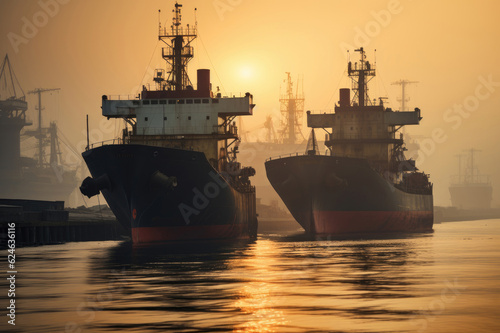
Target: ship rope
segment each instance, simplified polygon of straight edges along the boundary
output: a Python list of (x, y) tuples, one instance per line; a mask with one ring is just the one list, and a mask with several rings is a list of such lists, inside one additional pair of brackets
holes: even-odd
[(221, 79), (220, 78), (217, 71), (214, 66), (210, 57), (207, 49), (206, 48), (202, 38), (201, 37), (201, 36), (198, 32), (198, 37), (202, 45), (203, 49), (205, 52), (210, 63), (212, 68), (216, 75), (221, 87), (224, 94), (225, 95), (227, 95), (227, 93)]
[(82, 194), (80, 190), (80, 193), (82, 197), (85, 207), (88, 208), (88, 205), (85, 199), (83, 194)]
[(60, 141), (67, 147), (70, 152), (74, 154), (79, 160), (83, 161), (83, 158), (77, 148), (74, 147), (70, 142), (67, 137), (62, 130), (58, 127), (58, 132), (60, 137), (62, 137), (62, 139)]
[(139, 85), (139, 92), (142, 90), (143, 84), (146, 76), (153, 60), (153, 58), (155, 54), (157, 49), (160, 42), (159, 39), (156, 44), (154, 49), (147, 67), (146, 68), (143, 76)]
[(347, 69), (344, 69), (344, 70), (339, 80), (335, 89), (331, 91), (333, 92), (332, 93), (328, 101), (323, 109), (327, 109), (335, 95), (335, 92), (338, 91), (339, 88), (342, 81), (346, 79), (346, 75)]
[[(195, 45), (195, 49), (197, 50), (199, 49), (199, 45), (198, 41), (199, 37), (199, 33), (194, 41)], [(197, 68), (201, 68), (200, 59), (200, 57), (195, 57), (197, 64)]]
[[(378, 96), (384, 96), (384, 95), (380, 93), (380, 87), (381, 85), (384, 92), (385, 92), (385, 96), (389, 96), (388, 90), (385, 84), (385, 82), (380, 72), (377, 72), (378, 79), (374, 81), (377, 83)], [(388, 101), (389, 106), (391, 106), (391, 102), (392, 98), (389, 98)], [(384, 107), (388, 107), (386, 106), (384, 105)], [(399, 110), (402, 111), (404, 110)]]

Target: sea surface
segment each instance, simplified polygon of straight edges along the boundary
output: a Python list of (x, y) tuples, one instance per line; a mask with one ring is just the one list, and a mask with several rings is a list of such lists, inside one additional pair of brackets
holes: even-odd
[[(434, 233), (368, 237), (349, 239), (306, 238), (298, 232), (259, 234), (257, 241), (234, 244), (197, 243), (135, 248), (125, 242), (87, 242), (17, 249), (16, 304), (16, 326), (8, 325), (6, 313), (8, 284), (5, 277), (0, 280), (1, 332), (291, 332), (450, 332), (500, 332), (500, 219), (435, 224)], [(3, 269), (1, 275), (6, 276), (6, 252), (2, 251)]]

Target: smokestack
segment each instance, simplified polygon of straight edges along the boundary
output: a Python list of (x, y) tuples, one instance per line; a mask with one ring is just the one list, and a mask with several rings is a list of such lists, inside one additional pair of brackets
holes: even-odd
[(198, 69), (197, 72), (197, 90), (200, 92), (206, 93), (208, 97), (210, 94), (210, 70), (208, 69)]
[(340, 107), (346, 107), (350, 106), (350, 89), (348, 88), (343, 88), (339, 89), (339, 94), (340, 98), (339, 103)]

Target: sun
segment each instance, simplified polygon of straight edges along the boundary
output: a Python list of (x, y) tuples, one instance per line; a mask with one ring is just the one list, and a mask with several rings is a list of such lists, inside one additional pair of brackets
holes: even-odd
[(255, 74), (255, 72), (253, 68), (251, 66), (247, 65), (244, 65), (239, 68), (239, 74), (240, 78), (248, 80), (253, 78)]

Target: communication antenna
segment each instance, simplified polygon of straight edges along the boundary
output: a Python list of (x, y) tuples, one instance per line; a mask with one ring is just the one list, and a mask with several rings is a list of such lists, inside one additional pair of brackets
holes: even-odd
[(161, 9), (159, 9), (158, 12), (158, 16), (159, 30), (161, 30)]
[(195, 24), (195, 28), (197, 28), (197, 14), (196, 16), (197, 12), (197, 8), (194, 9)]

